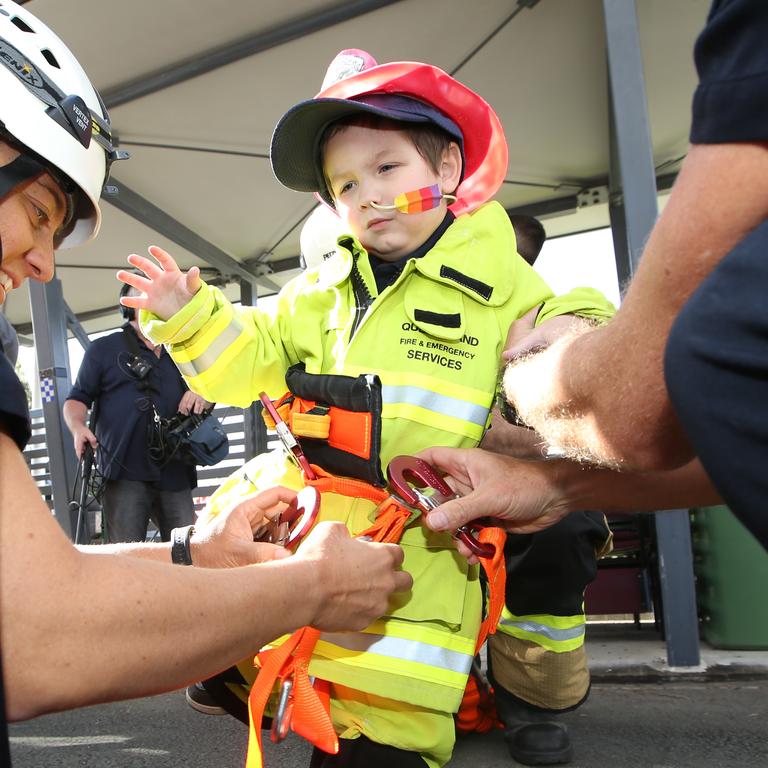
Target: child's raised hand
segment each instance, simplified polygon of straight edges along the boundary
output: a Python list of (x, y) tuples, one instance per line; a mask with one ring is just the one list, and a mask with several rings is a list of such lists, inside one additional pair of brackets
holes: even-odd
[(156, 246), (149, 246), (149, 253), (156, 261), (133, 253), (127, 258), (130, 264), (143, 272), (144, 276), (121, 270), (117, 274), (117, 278), (140, 291), (144, 295), (122, 297), (120, 301), (125, 306), (149, 310), (163, 320), (167, 320), (186, 305), (200, 288), (201, 284), (199, 268), (194, 266), (185, 274), (179, 268), (173, 257), (164, 250)]

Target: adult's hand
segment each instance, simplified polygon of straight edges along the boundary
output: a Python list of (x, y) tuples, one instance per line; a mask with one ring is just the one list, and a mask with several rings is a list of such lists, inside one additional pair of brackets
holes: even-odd
[(127, 258), (130, 264), (143, 272), (144, 276), (123, 270), (118, 271), (117, 278), (140, 291), (143, 295), (122, 297), (120, 302), (125, 306), (149, 310), (163, 320), (167, 320), (186, 305), (200, 288), (201, 284), (199, 267), (194, 266), (186, 273), (182, 272), (171, 255), (157, 246), (150, 246), (148, 250), (156, 261), (133, 253)]
[(321, 630), (330, 631), (363, 629), (386, 612), (391, 593), (407, 591), (412, 587), (412, 577), (399, 569), (403, 561), (403, 551), (399, 545), (370, 542), (351, 538), (345, 526), (337, 522), (324, 522), (317, 525), (304, 541), (295, 557), (310, 562), (316, 575), (316, 586), (323, 593), (311, 625)]
[(292, 553), (280, 546), (253, 541), (253, 532), (263, 521), (265, 517), (270, 517), (295, 498), (297, 492), (281, 486), (275, 486), (243, 501), (201, 526), (197, 526), (190, 542), (192, 562), (197, 567), (216, 568), (235, 567), (287, 557)]
[(91, 448), (95, 451), (98, 446), (98, 442), (96, 437), (93, 432), (89, 429), (87, 425), (82, 425), (74, 430), (73, 434), (74, 448), (76, 454), (78, 458), (82, 458), (83, 453), (86, 444), (90, 444)]
[(184, 415), (188, 415), (191, 413), (200, 414), (205, 410), (214, 405), (201, 396), (195, 393), (190, 390), (186, 390), (183, 395), (176, 410)]
[[(556, 480), (557, 467), (553, 462), (523, 461), (477, 449), (459, 449), (436, 447), (421, 452), (417, 455), (448, 476), (447, 481), (461, 497), (450, 501), (422, 516), (428, 527), (437, 531), (451, 531), (473, 520), (491, 517), (491, 523), (517, 533), (530, 533), (540, 531), (561, 519), (569, 510), (560, 503)], [(466, 556), (470, 553), (461, 544), (458, 549)]]

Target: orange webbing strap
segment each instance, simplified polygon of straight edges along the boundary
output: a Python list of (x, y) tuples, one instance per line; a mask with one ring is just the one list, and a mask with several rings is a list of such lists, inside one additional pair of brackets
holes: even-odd
[[(506, 571), (504, 557), (504, 547), (506, 534), (501, 528), (488, 527), (480, 529), (477, 535), (479, 541), (493, 544), (495, 549), (493, 558), (479, 558), (487, 578), (488, 588), (486, 616), (479, 630), (475, 653), (479, 652), (488, 635), (495, 633), (505, 600)], [(470, 673), (460, 707), (455, 718), (456, 728), (459, 733), (485, 733), (496, 727), (502, 727), (497, 715), (492, 689), (486, 689), (478, 684), (475, 674)]]
[(488, 586), (487, 608), (486, 616), (481, 625), (478, 636), (475, 653), (479, 652), (488, 635), (495, 633), (505, 601), (506, 571), (504, 557), (504, 546), (507, 535), (503, 529), (496, 527), (484, 527), (478, 531), (477, 537), (480, 542), (494, 544), (495, 551), (492, 558), (480, 558), (480, 562), (486, 574)]
[(371, 537), (373, 541), (387, 543), (399, 543), (405, 527), (413, 515), (413, 511), (389, 497), (377, 509), (376, 521), (367, 529), (358, 534), (358, 537), (367, 536)]
[(261, 653), (256, 657), (261, 668), (249, 696), (249, 739), (246, 763), (246, 768), (262, 768), (261, 724), (265, 707), (276, 680), (293, 679), (291, 726), (294, 731), (325, 751), (332, 754), (338, 753), (339, 745), (329, 714), (327, 691), (314, 689), (308, 675), (308, 663), (320, 633), (316, 629), (305, 627), (297, 631), (282, 645)]
[[(290, 392), (282, 396), (279, 400), (273, 401), (275, 408), (280, 416), (284, 421), (288, 422), (293, 397)], [(263, 421), (268, 429), (273, 430), (276, 428), (275, 422), (271, 417), (266, 408), (263, 408), (261, 413)]]
[(388, 491), (376, 487), (364, 481), (346, 477), (331, 475), (316, 464), (310, 464), (317, 476), (317, 480), (309, 480), (305, 478), (305, 484), (314, 487), (322, 494), (327, 492), (334, 493), (354, 498), (364, 498), (376, 504), (380, 504), (389, 497)]
[[(371, 458), (373, 414), (368, 411), (353, 411), (334, 406), (320, 405), (315, 401), (299, 397), (288, 392), (273, 403), (280, 417), (288, 426), (293, 435), (298, 438), (306, 437), (326, 442), (330, 447), (367, 460)], [(265, 408), (262, 412), (262, 417), (267, 428), (273, 430), (277, 426)]]
[(470, 673), (460, 707), (455, 717), (456, 730), (460, 733), (486, 733), (492, 729), (503, 727), (499, 720), (496, 712), (494, 699), (492, 690), (479, 685), (476, 676)]
[[(257, 665), (260, 669), (249, 695), (249, 739), (246, 768), (262, 768), (261, 724), (265, 707), (276, 681), (293, 677), (293, 708), (291, 716), (291, 729), (327, 753), (338, 754), (338, 740), (330, 720), (328, 686), (325, 681), (315, 681), (315, 687), (310, 683), (307, 671), (314, 647), (320, 635), (318, 630), (308, 627), (297, 630), (284, 644), (260, 653), (257, 657)], [(379, 542), (399, 542), (404, 527), (412, 515), (411, 510), (399, 504), (384, 491), (361, 481), (330, 475), (317, 466), (312, 465), (319, 479), (305, 482), (321, 492), (332, 492), (352, 497), (365, 498), (380, 504), (376, 514), (376, 522), (359, 536), (366, 535)]]
[(315, 487), (320, 493), (331, 492), (355, 498), (365, 498), (379, 505), (376, 511), (375, 522), (367, 529), (356, 534), (357, 537), (368, 536), (375, 542), (392, 543), (399, 542), (405, 527), (413, 515), (413, 511), (398, 502), (384, 490), (359, 480), (331, 475), (315, 465), (311, 465), (318, 476), (318, 480), (306, 480), (307, 485)]

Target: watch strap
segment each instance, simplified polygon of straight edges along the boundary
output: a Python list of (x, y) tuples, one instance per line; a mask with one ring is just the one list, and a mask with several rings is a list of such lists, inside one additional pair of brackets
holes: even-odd
[(171, 559), (174, 564), (185, 565), (193, 565), (192, 561), (190, 547), (190, 539), (195, 530), (193, 525), (192, 525), (172, 529), (171, 534)]

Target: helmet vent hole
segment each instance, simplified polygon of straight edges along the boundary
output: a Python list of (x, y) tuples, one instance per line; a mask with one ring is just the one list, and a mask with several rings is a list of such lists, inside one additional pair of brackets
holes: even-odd
[(11, 20), (14, 25), (18, 27), (22, 31), (28, 33), (32, 33), (35, 31), (20, 18), (15, 15)]
[(41, 53), (48, 63), (55, 68), (60, 69), (60, 65), (52, 52), (48, 49), (42, 49)]

